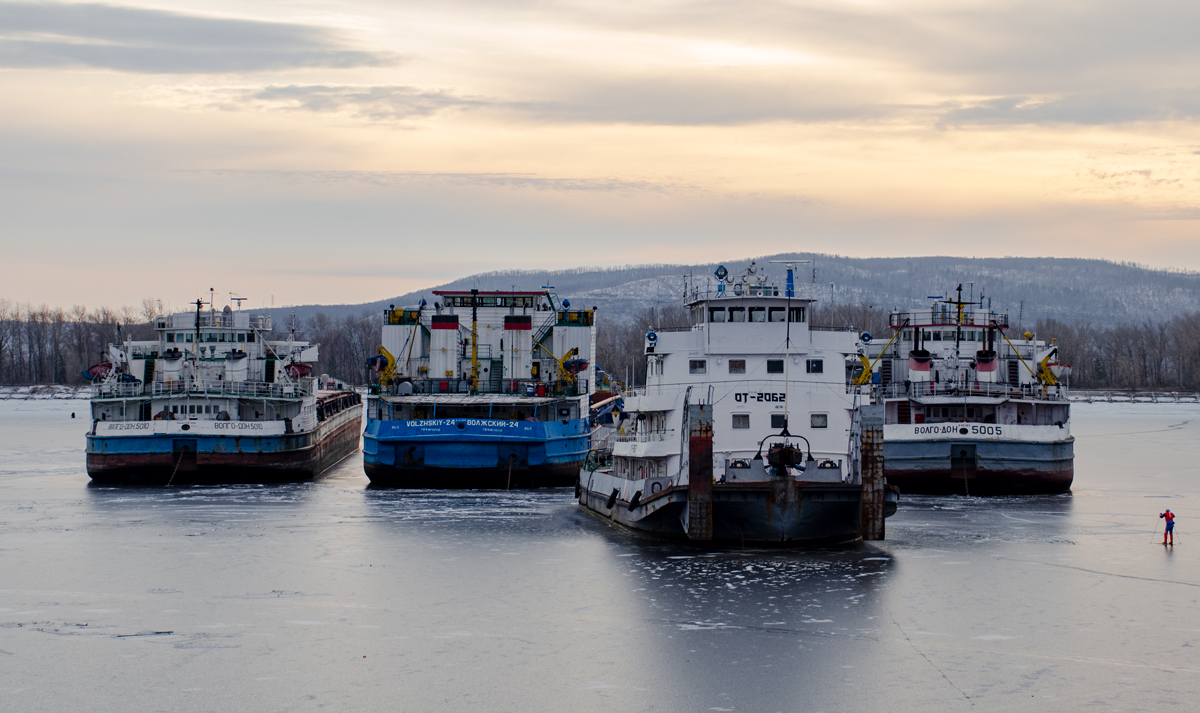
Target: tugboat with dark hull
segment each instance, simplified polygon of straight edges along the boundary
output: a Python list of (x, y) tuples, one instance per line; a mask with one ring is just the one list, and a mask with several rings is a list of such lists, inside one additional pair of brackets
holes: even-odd
[[(685, 330), (648, 332), (644, 348), (647, 361), (647, 386), (624, 393), (610, 443), (599, 444), (580, 473), (576, 492), (581, 508), (606, 522), (643, 536), (734, 545), (799, 546), (858, 541), (863, 532), (864, 490), (859, 462), (862, 450), (859, 397), (870, 390), (847, 382), (846, 360), (858, 354), (858, 338), (852, 330), (812, 330), (808, 322), (815, 291), (794, 284), (794, 265), (789, 265), (784, 286), (765, 279), (753, 264), (746, 274), (732, 279), (723, 266), (717, 270), (718, 290), (690, 289), (686, 297), (693, 324)], [(891, 489), (882, 504), (883, 516), (893, 513), (899, 496)]]
[(327, 377), (311, 377), (311, 363), (316, 361), (318, 346), (294, 339), (272, 340), (271, 318), (230, 309), (204, 311), (199, 300), (196, 312), (160, 316), (155, 319), (156, 341), (127, 341), (110, 346), (103, 361), (86, 372), (92, 380), (92, 427), (87, 436), (87, 471), (95, 484), (148, 485), (275, 483), (311, 480), (358, 449), (362, 417), (361, 397), (348, 387)]
[(1053, 340), (1048, 344), (1029, 332), (1010, 339), (1008, 317), (983, 308), (984, 301), (963, 301), (961, 284), (954, 298), (941, 298), (928, 309), (892, 312), (888, 321), (894, 335), (884, 346), (871, 345), (863, 361), (885, 407), (885, 476), (905, 494), (955, 494), (988, 495), (1059, 493), (1070, 489), (1073, 479), (1073, 438), (1070, 431), (1070, 406), (1066, 394), (1070, 367), (1057, 361), (1059, 351)]

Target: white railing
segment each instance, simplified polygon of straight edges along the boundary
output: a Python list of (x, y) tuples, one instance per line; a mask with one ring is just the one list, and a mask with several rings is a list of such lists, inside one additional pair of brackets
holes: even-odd
[(1011, 385), (1006, 383), (980, 382), (928, 382), (890, 383), (883, 386), (881, 390), (885, 398), (899, 398), (903, 397), (916, 398), (935, 396), (960, 397), (995, 397), (1034, 398), (1042, 400), (1059, 401), (1068, 401), (1065, 390), (1060, 392), (1053, 387), (1046, 387), (1044, 391), (1042, 386), (1038, 384)]
[(195, 394), (218, 395), (229, 395), (265, 398), (299, 398), (312, 395), (315, 381), (307, 378), (296, 384), (243, 381), (206, 380), (186, 379), (164, 382), (152, 382), (143, 388), (143, 384), (135, 382), (120, 382), (93, 384), (91, 390), (92, 398), (111, 398), (130, 397), (142, 395), (165, 396)]
[[(226, 314), (222, 313), (202, 313), (199, 317), (199, 326), (203, 328), (246, 329), (253, 329), (265, 331), (272, 331), (272, 321), (269, 315), (248, 314), (248, 326), (235, 326), (235, 316), (243, 313)], [(196, 329), (196, 319), (194, 314), (188, 314), (169, 317), (160, 317), (155, 320), (157, 330), (174, 331), (183, 331)]]
[[(724, 284), (724, 290), (719, 289), (716, 283), (689, 286), (685, 294), (685, 302), (693, 302), (706, 299), (755, 297), (786, 297), (786, 284), (775, 283), (743, 285), (739, 284)], [(819, 289), (814, 285), (807, 283), (795, 282), (792, 299), (815, 300), (819, 299)]]
[(675, 429), (661, 429), (663, 430), (648, 431), (618, 434), (616, 440), (620, 442), (637, 442), (641, 443), (654, 442), (661, 442), (665, 441), (675, 433)]

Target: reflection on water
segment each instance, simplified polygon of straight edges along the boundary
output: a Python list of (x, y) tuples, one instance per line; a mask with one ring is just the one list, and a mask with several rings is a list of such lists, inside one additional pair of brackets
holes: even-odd
[[(1200, 626), (1195, 607), (1200, 568), (1187, 552), (1189, 504), (1200, 503), (1196, 407), (1079, 407), (1076, 484), (1073, 494), (999, 499), (905, 497), (883, 543), (812, 551), (712, 549), (630, 538), (576, 509), (571, 491), (454, 492), (370, 490), (357, 459), (348, 459), (318, 483), (264, 487), (121, 489), (86, 487), (78, 404), (0, 404), (0, 645), (0, 695), (11, 710), (462, 710), (916, 710), (1141, 709), (1191, 700), (1200, 686)], [(1168, 505), (1179, 514), (1178, 553), (1156, 544), (1158, 511)]]

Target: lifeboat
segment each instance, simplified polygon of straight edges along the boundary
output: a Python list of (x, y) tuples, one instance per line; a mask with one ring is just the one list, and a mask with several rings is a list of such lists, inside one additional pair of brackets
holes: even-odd
[(85, 380), (90, 381), (102, 378), (112, 369), (112, 362), (105, 361), (94, 365), (82, 372), (82, 376)]
[(571, 359), (564, 362), (563, 367), (566, 372), (573, 374), (577, 374), (587, 370), (589, 365), (589, 361), (585, 359)]
[(307, 364), (297, 363), (287, 365), (286, 370), (289, 376), (294, 379), (297, 379), (308, 376), (312, 371), (312, 366)]
[(1072, 367), (1067, 364), (1059, 362), (1050, 362), (1047, 366), (1056, 379), (1061, 379), (1070, 375), (1072, 371)]
[(376, 373), (381, 373), (387, 369), (388, 365), (388, 360), (386, 356), (382, 355), (377, 355), (366, 360), (366, 365)]

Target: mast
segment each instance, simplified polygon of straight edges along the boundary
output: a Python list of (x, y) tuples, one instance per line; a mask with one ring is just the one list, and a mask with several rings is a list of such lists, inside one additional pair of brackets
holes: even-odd
[(193, 351), (194, 355), (198, 355), (200, 347), (201, 335), (200, 328), (201, 318), (202, 300), (198, 298), (196, 301), (195, 332), (195, 341)]
[(478, 379), (479, 373), (478, 350), (477, 323), (478, 289), (473, 287), (471, 290), (471, 357), (471, 389), (478, 392)]
[(961, 298), (961, 293), (963, 288), (960, 282), (957, 288), (957, 299), (955, 303), (957, 309), (956, 328), (955, 353), (956, 359), (959, 355), (960, 345), (962, 333), (961, 327), (963, 322), (963, 310), (964, 304)]
[(791, 300), (795, 295), (795, 289), (794, 272), (797, 264), (811, 263), (811, 260), (801, 260), (799, 261), (770, 261), (774, 263), (784, 263), (786, 270), (786, 282), (785, 295), (787, 299), (785, 314), (785, 358), (784, 365), (785, 369), (784, 416), (784, 435), (788, 435), (788, 424), (790, 416), (790, 365), (791, 361), (790, 348)]

